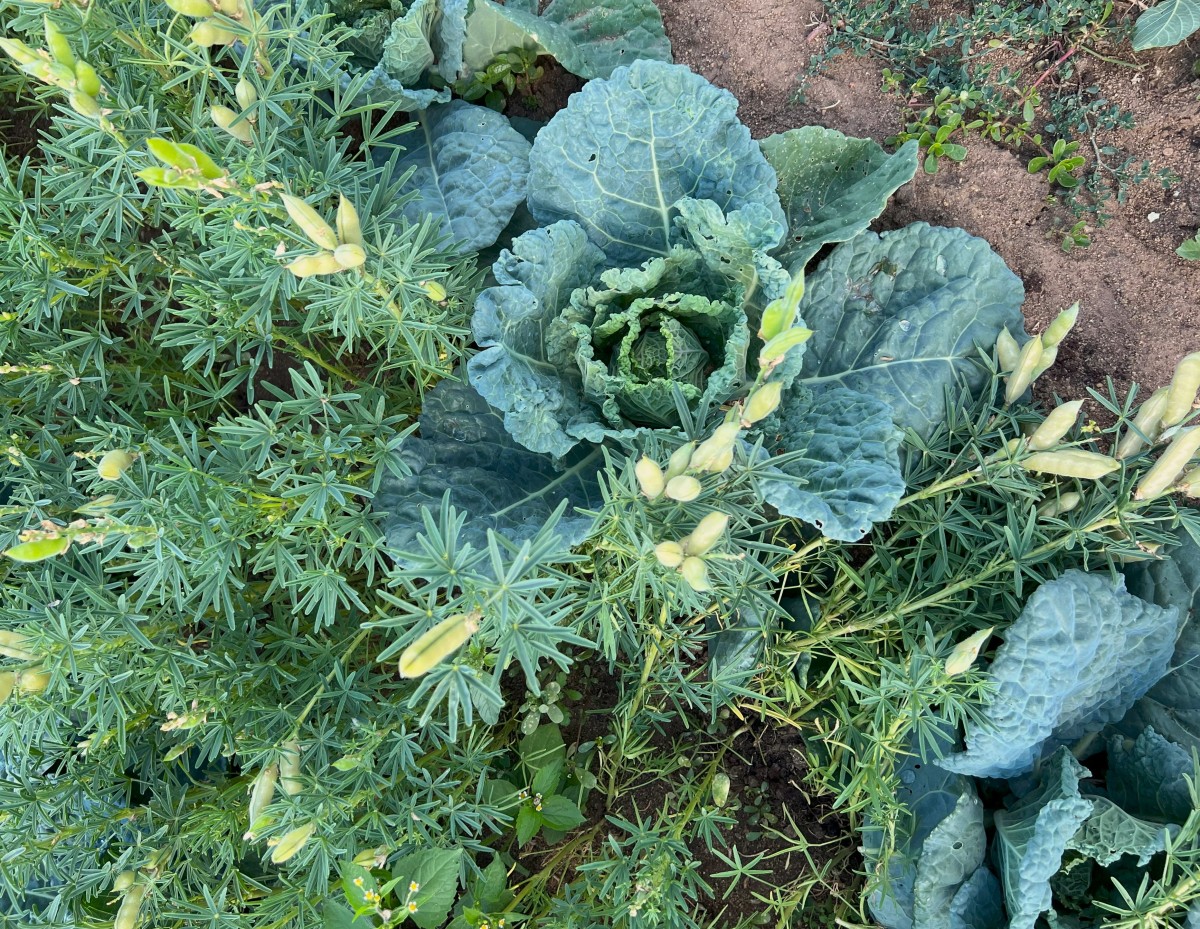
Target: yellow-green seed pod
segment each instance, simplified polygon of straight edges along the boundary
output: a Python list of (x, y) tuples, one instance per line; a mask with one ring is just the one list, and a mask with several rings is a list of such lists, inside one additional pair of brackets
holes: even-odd
[(4, 704), (12, 694), (15, 688), (17, 676), (15, 672), (0, 672), (0, 705)]
[(216, 105), (210, 108), (210, 116), (213, 122), (227, 134), (244, 143), (250, 143), (253, 138), (253, 132), (251, 124), (247, 120), (238, 121), (238, 114), (230, 108), (220, 105)]
[(1080, 479), (1097, 480), (1120, 468), (1120, 463), (1112, 458), (1098, 453), (1074, 449), (1049, 452), (1039, 452), (1028, 456), (1020, 461), (1021, 466), (1030, 471)]
[(1032, 378), (1034, 382), (1047, 370), (1052, 367), (1056, 360), (1058, 352), (1058, 345), (1045, 347), (1044, 348), (1041, 359), (1034, 369)]
[(704, 516), (697, 526), (683, 542), (683, 548), (688, 555), (703, 556), (723, 537), (729, 522), (729, 515), (715, 511)]
[(47, 538), (37, 539), (19, 544), (3, 552), (4, 555), (19, 563), (33, 563), (48, 559), (62, 554), (70, 547), (70, 539), (61, 535)]
[(713, 435), (701, 442), (692, 455), (688, 464), (689, 469), (699, 471), (711, 471), (719, 473), (725, 469), (713, 467), (723, 459), (726, 452), (731, 451), (741, 430), (740, 422), (733, 420), (722, 424), (715, 429)]
[(114, 881), (113, 888), (113, 892), (117, 893), (121, 893), (127, 890), (134, 884), (136, 877), (136, 872), (132, 870), (126, 870), (119, 873)]
[(210, 16), (215, 12), (214, 6), (207, 0), (164, 0), (167, 6), (175, 12), (190, 18), (202, 18)]
[[(343, 195), (339, 195), (339, 204), (336, 215), (336, 229), (339, 241), (345, 244), (365, 245), (362, 233), (358, 214), (352, 203)], [(447, 299), (444, 286), (440, 297), (436, 298), (435, 303)]]
[(1179, 424), (1192, 412), (1200, 386), (1200, 352), (1195, 352), (1184, 357), (1176, 367), (1168, 392), (1162, 417), (1162, 426), (1166, 428)]
[(1200, 466), (1186, 473), (1177, 486), (1179, 491), (1190, 497), (1200, 497)]
[(241, 110), (245, 111), (255, 104), (258, 98), (257, 92), (251, 83), (243, 77), (239, 80), (235, 86), (234, 91), (235, 98), (238, 103)]
[(703, 592), (711, 590), (708, 580), (706, 563), (699, 557), (692, 556), (685, 558), (680, 568), (680, 572), (687, 583), (695, 592)]
[(301, 792), (303, 788), (301, 776), (300, 751), (298, 741), (290, 740), (283, 744), (279, 764), (279, 785), (286, 794), (293, 796)]
[(723, 807), (728, 799), (731, 784), (729, 776), (723, 772), (719, 772), (713, 776), (712, 787), (712, 793), (714, 805), (719, 808)]
[(0, 630), (0, 655), (17, 660), (24, 661), (33, 660), (38, 654), (28, 649), (29, 638), (22, 633), (10, 630)]
[(1003, 328), (997, 337), (996, 348), (998, 362), (1001, 373), (1010, 373), (1015, 369), (1020, 357), (1021, 348), (1007, 328)]
[(1061, 405), (1053, 410), (1031, 435), (1028, 441), (1028, 447), (1036, 451), (1045, 450), (1056, 446), (1075, 424), (1085, 400), (1079, 400)]
[(782, 382), (777, 380), (768, 382), (762, 385), (749, 396), (742, 412), (742, 423), (754, 424), (760, 421), (772, 413), (778, 408), (782, 394)]
[(696, 478), (688, 475), (681, 475), (671, 479), (666, 483), (665, 492), (667, 497), (678, 502), (689, 502), (697, 498), (701, 492), (701, 483)]
[(478, 611), (464, 614), (455, 614), (426, 632), (406, 648), (399, 661), (400, 677), (413, 678), (423, 675), (459, 649), (478, 631), (482, 617)]
[(1043, 357), (1044, 349), (1039, 339), (1034, 338), (1027, 342), (1021, 350), (1017, 363), (1012, 373), (1008, 376), (1005, 395), (1005, 404), (1010, 405), (1022, 396), (1034, 380), (1034, 371)]
[(354, 244), (342, 244), (335, 249), (334, 256), (343, 269), (350, 269), (359, 267), (366, 262), (366, 253), (360, 245)]
[(1133, 428), (1128, 428), (1116, 447), (1115, 456), (1120, 459), (1128, 458), (1142, 450), (1148, 444), (1142, 435), (1151, 442), (1156, 441), (1161, 432), (1162, 415), (1165, 409), (1168, 392), (1168, 388), (1160, 388), (1153, 393), (1140, 407), (1133, 421)]
[(96, 70), (87, 62), (79, 59), (74, 67), (78, 90), (87, 95), (94, 97), (98, 96), (102, 90), (102, 85)]
[(93, 97), (80, 91), (72, 91), (68, 96), (68, 102), (72, 109), (82, 116), (93, 119), (98, 119), (104, 114), (97, 100)]
[(204, 47), (233, 45), (237, 40), (237, 34), (209, 20), (203, 20), (195, 25), (189, 34), (189, 38), (194, 44)]
[(946, 674), (951, 677), (964, 673), (972, 666), (987, 640), (993, 632), (994, 626), (986, 629), (977, 631), (956, 645), (946, 662), (945, 667)]
[(643, 455), (635, 465), (635, 476), (641, 492), (647, 499), (652, 500), (657, 499), (662, 493), (667, 483), (664, 474), (658, 463)]
[(117, 481), (124, 474), (133, 463), (134, 457), (126, 451), (119, 449), (114, 449), (104, 453), (97, 466), (97, 472), (100, 478), (107, 481)]
[(1062, 515), (1076, 508), (1082, 501), (1082, 494), (1072, 491), (1060, 495), (1041, 504), (1037, 510), (1037, 515), (1042, 518), (1050, 518)]
[(758, 334), (761, 339), (768, 342), (792, 327), (797, 311), (805, 290), (805, 280), (803, 270), (799, 270), (792, 278), (782, 298), (771, 301), (764, 310)]
[(307, 843), (315, 831), (315, 823), (310, 822), (292, 830), (282, 837), (274, 847), (271, 856), (271, 863), (276, 864), (282, 864), (296, 855)]
[(254, 826), (262, 817), (264, 812), (273, 800), (279, 773), (278, 765), (272, 764), (261, 769), (251, 785), (248, 815), (248, 827), (245, 836), (248, 840), (254, 838)]
[(303, 278), (337, 273), (345, 269), (331, 251), (302, 256), (289, 263), (286, 267), (296, 277)]
[(1050, 348), (1058, 346), (1075, 325), (1079, 311), (1079, 305), (1077, 301), (1070, 307), (1060, 312), (1047, 328), (1040, 338), (1043, 347)]
[(25, 43), (19, 40), (0, 38), (0, 49), (9, 55), (19, 65), (26, 65), (39, 60), (37, 53)]
[(687, 469), (692, 456), (697, 447), (695, 441), (689, 441), (674, 451), (670, 457), (664, 475), (668, 481), (675, 477), (684, 474)]
[(163, 138), (153, 137), (146, 140), (146, 147), (156, 158), (181, 172), (192, 173), (200, 173), (205, 179), (215, 179), (223, 176), (225, 172), (204, 152), (196, 146), (186, 143), (177, 143)]
[(368, 868), (375, 867), (382, 867), (383, 865), (379, 863), (381, 859), (386, 863), (386, 860), (389, 850), (387, 846), (378, 846), (376, 848), (359, 852), (353, 859), (353, 863), (362, 867)]
[(51, 682), (51, 673), (33, 668), (16, 673), (16, 687), (19, 692), (38, 693), (45, 691)]
[(314, 208), (300, 198), (287, 194), (281, 194), (286, 210), (293, 221), (314, 243), (323, 248), (332, 251), (338, 247), (338, 239), (335, 231), (317, 212)]
[(76, 62), (68, 40), (64, 34), (54, 24), (49, 17), (44, 16), (44, 26), (48, 50), (56, 62), (73, 70)]
[(1194, 427), (1177, 433), (1155, 463), (1143, 477), (1135, 491), (1134, 499), (1141, 500), (1157, 496), (1170, 488), (1200, 449), (1200, 427)]
[(685, 557), (685, 552), (682, 544), (675, 541), (665, 541), (655, 546), (655, 554), (659, 563), (665, 567), (673, 569), (678, 568), (682, 563)]
[(766, 368), (778, 363), (782, 360), (791, 349), (808, 341), (813, 334), (813, 330), (797, 326), (788, 329), (773, 338), (764, 346), (759, 355), (759, 363), (760, 367)]
[(149, 885), (145, 883), (135, 883), (126, 890), (114, 921), (113, 929), (135, 929), (138, 923), (143, 902)]

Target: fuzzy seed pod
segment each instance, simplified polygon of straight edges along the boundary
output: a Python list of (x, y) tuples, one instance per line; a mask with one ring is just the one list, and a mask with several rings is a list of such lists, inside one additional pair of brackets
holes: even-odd
[(1015, 368), (1019, 360), (1021, 349), (1019, 345), (1006, 328), (1003, 328), (997, 337), (996, 346), (997, 357), (1001, 373), (1011, 373)]
[(635, 466), (635, 476), (642, 494), (649, 500), (657, 499), (662, 493), (666, 484), (666, 480), (662, 470), (658, 464), (647, 456), (642, 456)]
[(1073, 491), (1059, 495), (1057, 498), (1049, 499), (1037, 508), (1037, 515), (1042, 518), (1050, 518), (1062, 515), (1076, 508), (1082, 501), (1082, 495)]
[(665, 541), (655, 546), (655, 555), (660, 564), (668, 568), (675, 569), (681, 565), (685, 557), (684, 547), (681, 543), (674, 541)]
[(680, 572), (690, 587), (697, 592), (703, 592), (711, 590), (707, 576), (707, 568), (705, 563), (701, 558), (694, 556), (686, 557), (680, 568)]
[(131, 870), (127, 870), (119, 873), (114, 881), (113, 888), (113, 892), (117, 893), (121, 893), (127, 890), (133, 885), (136, 878), (136, 872)]
[(1097, 480), (1120, 468), (1120, 463), (1112, 458), (1098, 453), (1074, 449), (1060, 451), (1035, 453), (1024, 458), (1020, 463), (1026, 470), (1054, 475), (1084, 479)]
[(276, 864), (282, 864), (297, 854), (309, 840), (315, 831), (315, 824), (310, 822), (292, 830), (282, 837), (274, 847), (271, 856), (271, 863)]
[(802, 327), (794, 326), (777, 335), (767, 342), (759, 354), (759, 367), (767, 368), (780, 362), (789, 351), (795, 347), (808, 341), (813, 334), (813, 330)]
[(1047, 328), (1045, 332), (1041, 335), (1040, 340), (1044, 348), (1050, 348), (1058, 346), (1073, 327), (1077, 319), (1079, 311), (1079, 305), (1077, 301), (1070, 307), (1060, 312)]
[(248, 144), (253, 140), (253, 131), (249, 122), (244, 120), (238, 122), (238, 114), (230, 108), (219, 105), (210, 108), (210, 116), (213, 122), (225, 132), (239, 141)]
[(155, 157), (182, 172), (198, 172), (206, 179), (216, 179), (224, 176), (225, 172), (202, 150), (196, 146), (186, 143), (177, 143), (161, 138), (151, 138), (146, 141), (147, 147)]
[(9, 699), (15, 688), (17, 676), (15, 672), (0, 672), (0, 705), (2, 705)]
[(712, 783), (712, 793), (714, 805), (719, 808), (723, 807), (728, 799), (731, 783), (729, 776), (722, 771), (714, 775)]
[(669, 459), (664, 476), (668, 481), (675, 477), (684, 474), (696, 449), (696, 442), (689, 441), (673, 452)]
[(665, 493), (667, 497), (678, 502), (690, 502), (698, 497), (702, 489), (699, 480), (686, 474), (672, 478), (668, 481), (665, 488)]
[(1162, 416), (1166, 406), (1168, 388), (1160, 388), (1153, 393), (1140, 407), (1133, 421), (1133, 428), (1128, 428), (1117, 445), (1115, 456), (1120, 459), (1128, 458), (1142, 450), (1147, 444), (1142, 435), (1151, 442), (1156, 441), (1161, 431)]
[(133, 929), (137, 926), (143, 901), (149, 885), (144, 883), (135, 883), (126, 890), (114, 921), (113, 929)]
[(1058, 352), (1058, 345), (1044, 347), (1040, 361), (1034, 368), (1031, 383), (1036, 380), (1055, 363)]
[(986, 629), (977, 631), (956, 645), (946, 662), (945, 667), (946, 674), (951, 677), (961, 674), (968, 670), (973, 664), (987, 640), (993, 632), (994, 626)]
[(3, 552), (4, 555), (19, 563), (33, 563), (57, 556), (65, 552), (70, 546), (70, 539), (61, 535), (47, 538), (37, 539), (22, 543)]
[(441, 303), (447, 299), (447, 291), (443, 285), (434, 281), (424, 281), (419, 284), (430, 300), (436, 303)]
[(291, 219), (309, 238), (315, 244), (332, 252), (339, 245), (335, 230), (326, 223), (313, 207), (300, 198), (287, 194), (282, 194), (281, 198)]
[(98, 96), (102, 90), (102, 85), (95, 69), (86, 61), (80, 60), (75, 63), (75, 74), (78, 90), (83, 93), (92, 97)]
[(335, 258), (343, 269), (350, 269), (359, 267), (366, 262), (366, 253), (360, 245), (354, 244), (340, 244), (333, 253)]
[(1075, 424), (1081, 409), (1085, 401), (1079, 400), (1061, 405), (1052, 411), (1029, 438), (1027, 447), (1036, 451), (1044, 450), (1056, 446)]
[(283, 744), (279, 764), (279, 785), (286, 794), (293, 796), (301, 792), (303, 788), (301, 779), (300, 750), (298, 742), (293, 739)]
[(272, 764), (260, 770), (251, 787), (248, 815), (248, 828), (244, 838), (251, 839), (255, 838), (253, 830), (256, 823), (273, 800), (279, 772), (278, 765)]
[(209, 20), (203, 20), (193, 27), (189, 34), (189, 38), (194, 44), (204, 47), (208, 47), (217, 45), (226, 46), (234, 44), (237, 40), (237, 34)]
[(240, 108), (244, 111), (254, 105), (258, 98), (256, 90), (251, 83), (244, 78), (240, 78), (234, 89), (234, 94)]
[(79, 115), (89, 118), (98, 119), (103, 115), (102, 110), (97, 100), (93, 97), (80, 91), (72, 91), (68, 96), (68, 103)]
[(0, 38), (0, 49), (6, 53), (19, 65), (26, 65), (39, 60), (36, 52), (23, 42), (19, 40)]
[(721, 424), (715, 429), (713, 435), (701, 442), (692, 455), (688, 465), (691, 470), (720, 473), (725, 467), (715, 467), (733, 447), (741, 430), (740, 422), (732, 421)]
[(742, 413), (742, 422), (751, 425), (760, 421), (772, 413), (778, 408), (782, 394), (782, 382), (777, 380), (765, 383), (756, 390), (748, 397)]
[(690, 535), (683, 542), (683, 548), (688, 555), (703, 556), (723, 537), (729, 522), (729, 515), (715, 511), (702, 518), (700, 522)]
[(28, 642), (28, 637), (21, 633), (9, 630), (0, 630), (0, 655), (22, 661), (33, 660), (38, 655), (27, 648)]
[(1162, 426), (1166, 428), (1179, 424), (1192, 412), (1200, 386), (1200, 352), (1195, 352), (1184, 357), (1176, 367), (1168, 392), (1162, 417)]
[(405, 649), (399, 660), (399, 673), (401, 677), (412, 678), (422, 676), (461, 647), (478, 631), (482, 617), (478, 611), (464, 614), (456, 614), (444, 620), (422, 635)]
[(1034, 338), (1027, 342), (1021, 350), (1017, 363), (1012, 372), (1008, 377), (1005, 394), (1005, 404), (1010, 405), (1022, 396), (1034, 380), (1034, 371), (1043, 358), (1044, 349), (1039, 339)]
[(100, 478), (107, 481), (116, 481), (127, 471), (134, 461), (134, 457), (124, 450), (114, 449), (104, 453), (97, 466), (97, 472)]
[(56, 62), (70, 69), (74, 69), (76, 62), (68, 40), (46, 15), (44, 21), (45, 34), (48, 49)]
[(1190, 497), (1200, 497), (1200, 466), (1186, 473), (1181, 479), (1177, 487), (1179, 491)]
[(1200, 450), (1200, 426), (1178, 432), (1143, 478), (1134, 492), (1134, 499), (1141, 500), (1157, 496), (1170, 488), (1191, 460)]
[(316, 254), (301, 256), (287, 265), (287, 270), (297, 277), (302, 278), (332, 274), (345, 270), (332, 252), (323, 252)]
[(214, 6), (206, 0), (163, 0), (169, 8), (175, 12), (190, 18), (202, 18), (210, 16), (214, 13)]
[(792, 327), (799, 304), (803, 297), (805, 289), (805, 281), (803, 270), (799, 270), (792, 278), (782, 298), (771, 301), (764, 310), (758, 334), (764, 341), (769, 342)]
[[(343, 195), (339, 195), (339, 204), (336, 215), (336, 229), (338, 238), (341, 243), (361, 246), (365, 244), (362, 233), (358, 214), (352, 203)], [(445, 300), (445, 291), (443, 287), (441, 299)]]
[(17, 672), (16, 679), (16, 686), (19, 691), (30, 693), (40, 693), (47, 689), (51, 680), (50, 672), (41, 671), (35, 668), (23, 671)]

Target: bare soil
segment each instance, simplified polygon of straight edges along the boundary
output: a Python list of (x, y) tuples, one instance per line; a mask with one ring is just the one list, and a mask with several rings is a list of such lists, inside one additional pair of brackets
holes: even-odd
[[(987, 240), (1026, 284), (1028, 328), (1039, 332), (1058, 311), (1079, 300), (1080, 321), (1043, 386), (1065, 397), (1084, 396), (1087, 386), (1103, 390), (1106, 375), (1123, 387), (1134, 381), (1149, 389), (1166, 384), (1179, 357), (1200, 348), (1200, 262), (1183, 261), (1173, 251), (1200, 226), (1200, 82), (1191, 76), (1191, 64), (1200, 54), (1200, 39), (1187, 46), (1135, 55), (1125, 47), (1122, 57), (1145, 66), (1139, 73), (1090, 58), (1081, 65), (1080, 78), (1135, 115), (1136, 128), (1115, 133), (1113, 143), (1181, 177), (1171, 191), (1152, 180), (1133, 189), (1125, 205), (1110, 203), (1111, 221), (1092, 232), (1092, 246), (1063, 253), (1052, 221), (1070, 214), (1052, 200), (1045, 176), (1027, 173), (1027, 159), (997, 144), (975, 139), (963, 164), (947, 164), (932, 176), (921, 173), (897, 194), (876, 227), (884, 230), (917, 221), (961, 227)], [(881, 141), (902, 129), (900, 102), (880, 91), (880, 62), (843, 54), (818, 76), (805, 81), (803, 103), (792, 102), (811, 56), (821, 51), (830, 32), (820, 0), (658, 0), (677, 59), (733, 93), (740, 101), (740, 116), (757, 138), (809, 123)]]

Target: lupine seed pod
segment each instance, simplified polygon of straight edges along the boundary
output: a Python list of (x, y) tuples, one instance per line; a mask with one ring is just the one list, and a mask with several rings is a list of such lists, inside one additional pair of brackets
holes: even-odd
[(100, 478), (107, 481), (116, 481), (124, 474), (133, 463), (134, 459), (128, 452), (120, 449), (114, 449), (104, 453), (97, 466), (97, 472)]
[(244, 838), (254, 839), (254, 826), (261, 817), (273, 800), (279, 773), (278, 765), (272, 764), (261, 769), (253, 782), (250, 793), (250, 799), (248, 813), (248, 827)]
[[(147, 145), (155, 155), (174, 167), (189, 173), (198, 172), (203, 178), (212, 180), (225, 176), (225, 171), (216, 164), (211, 157), (197, 146), (186, 143), (175, 143), (162, 139), (148, 139)], [(172, 151), (174, 160), (170, 160), (159, 153), (165, 146)], [(153, 143), (164, 143), (156, 149)]]
[(805, 291), (805, 279), (802, 269), (793, 276), (782, 297), (770, 302), (764, 311), (760, 325), (759, 337), (768, 342), (791, 328), (795, 320), (797, 310)]
[(1055, 363), (1058, 352), (1058, 346), (1054, 345), (1047, 347), (1043, 346), (1043, 351), (1040, 359), (1038, 363), (1034, 368), (1031, 383), (1036, 380)]
[(208, 47), (217, 45), (226, 46), (234, 44), (238, 37), (235, 33), (209, 20), (203, 20), (195, 25), (189, 34), (189, 38), (194, 44), (204, 47)]
[(1120, 463), (1112, 458), (1098, 453), (1074, 449), (1049, 452), (1039, 452), (1028, 456), (1020, 461), (1021, 466), (1030, 471), (1068, 477), (1093, 480), (1097, 480), (1120, 468)]
[(1200, 386), (1200, 352), (1195, 352), (1184, 357), (1177, 365), (1169, 387), (1161, 424), (1166, 428), (1179, 424), (1192, 412)]
[(1042, 518), (1050, 518), (1062, 515), (1076, 508), (1082, 501), (1082, 495), (1073, 491), (1058, 496), (1043, 503), (1037, 510), (1037, 515)]
[(675, 477), (684, 474), (697, 447), (695, 441), (689, 441), (674, 451), (670, 457), (664, 475), (668, 481)]
[(37, 539), (22, 543), (3, 552), (4, 555), (19, 563), (33, 563), (57, 556), (65, 552), (70, 547), (70, 539), (64, 536), (57, 536), (47, 538)]
[(635, 466), (635, 476), (642, 494), (649, 500), (657, 499), (662, 493), (666, 485), (666, 479), (660, 466), (647, 456), (642, 456)]
[(344, 269), (332, 252), (322, 252), (316, 254), (301, 256), (290, 263), (285, 267), (296, 277), (303, 278), (338, 273)]
[(478, 611), (453, 615), (427, 631), (406, 648), (399, 659), (399, 675), (405, 678), (414, 678), (423, 675), (463, 646), (479, 629), (482, 616)]
[(334, 256), (343, 269), (351, 269), (359, 267), (366, 262), (366, 254), (363, 248), (358, 244), (340, 244), (334, 251)]
[(1161, 431), (1162, 416), (1165, 409), (1168, 392), (1168, 388), (1160, 388), (1153, 393), (1140, 407), (1133, 421), (1133, 428), (1128, 428), (1117, 445), (1115, 456), (1119, 459), (1127, 458), (1139, 452), (1150, 442), (1156, 441)]
[(88, 62), (80, 60), (75, 63), (75, 75), (79, 91), (92, 97), (98, 96), (102, 90), (102, 84), (96, 71)]
[[(339, 241), (345, 244), (365, 245), (362, 233), (358, 214), (352, 203), (343, 195), (339, 195), (339, 204), (336, 215), (336, 230)], [(445, 299), (444, 287), (441, 299)]]
[(1004, 327), (998, 335), (996, 343), (997, 357), (1001, 373), (1011, 373), (1015, 368), (1019, 360), (1021, 349), (1019, 345), (1008, 330)]
[[(712, 471), (714, 464), (733, 448), (741, 429), (741, 424), (737, 420), (724, 423), (716, 428), (711, 436), (700, 443), (692, 455), (688, 464), (689, 469), (699, 471)], [(716, 473), (725, 469), (720, 467)]]
[(659, 563), (665, 567), (673, 569), (681, 565), (685, 557), (685, 552), (682, 544), (675, 541), (665, 541), (655, 546), (655, 554)]
[(1186, 473), (1177, 486), (1177, 489), (1189, 497), (1200, 497), (1200, 466)]
[(332, 252), (339, 244), (336, 232), (317, 212), (314, 208), (300, 198), (287, 194), (281, 194), (281, 198), (289, 215), (293, 221), (309, 238), (315, 244)]
[(1075, 424), (1085, 400), (1079, 400), (1060, 405), (1052, 411), (1029, 438), (1027, 447), (1036, 451), (1045, 450), (1056, 446)]
[(702, 489), (699, 480), (689, 475), (681, 475), (670, 479), (666, 484), (665, 493), (667, 497), (678, 502), (690, 502), (698, 497)]
[(430, 300), (436, 303), (441, 303), (447, 299), (447, 292), (444, 286), (438, 282), (434, 281), (423, 281), (419, 284)]
[(719, 808), (723, 807), (728, 799), (731, 783), (729, 776), (722, 771), (714, 775), (712, 782), (712, 793), (714, 805)]
[(303, 790), (303, 784), (301, 778), (300, 751), (298, 741), (290, 740), (283, 744), (279, 762), (279, 785), (286, 794), (294, 796)]
[(15, 672), (0, 672), (0, 705), (4, 704), (12, 694), (15, 688), (17, 676)]
[(987, 640), (993, 632), (994, 626), (986, 629), (977, 631), (956, 645), (946, 662), (945, 667), (946, 674), (951, 677), (961, 674), (968, 670), (973, 664)]
[[(234, 94), (240, 108), (244, 111), (250, 108), (257, 101), (258, 96), (256, 91), (252, 84), (243, 77), (236, 84), (234, 90)], [(201, 0), (201, 2), (206, 2), (206, 0)]]
[(777, 380), (767, 382), (750, 394), (742, 411), (741, 418), (744, 424), (753, 424), (760, 421), (772, 413), (778, 408), (781, 399), (783, 383)]
[(703, 517), (691, 534), (683, 540), (683, 548), (688, 555), (703, 556), (723, 537), (729, 522), (730, 517), (724, 513), (715, 511)]
[(1077, 301), (1070, 307), (1060, 312), (1047, 328), (1040, 338), (1042, 345), (1046, 348), (1058, 346), (1075, 325), (1079, 311), (1079, 305)]
[(49, 672), (42, 671), (36, 668), (17, 672), (16, 681), (16, 686), (19, 691), (31, 693), (39, 693), (47, 689), (51, 680), (51, 676)]
[(37, 657), (36, 653), (27, 648), (28, 642), (28, 637), (21, 633), (9, 630), (0, 630), (0, 655), (22, 661), (32, 660)]
[(708, 580), (706, 563), (699, 557), (692, 556), (685, 558), (680, 567), (680, 572), (690, 587), (697, 592), (703, 592), (711, 590)]
[(215, 12), (214, 6), (206, 0), (164, 0), (167, 6), (175, 12), (191, 18), (202, 18), (210, 16)]
[(813, 330), (802, 327), (794, 326), (773, 337), (764, 346), (759, 355), (759, 361), (760, 367), (766, 368), (781, 361), (791, 349), (808, 341), (813, 334)]
[(282, 864), (296, 855), (307, 843), (315, 831), (315, 823), (310, 822), (292, 830), (282, 837), (274, 847), (271, 856), (271, 863), (276, 864)]
[(114, 881), (113, 888), (113, 892), (117, 893), (121, 893), (127, 890), (133, 885), (136, 878), (136, 872), (132, 870), (126, 870), (119, 873)]
[(238, 122), (238, 114), (230, 108), (220, 105), (216, 105), (210, 108), (210, 116), (214, 124), (225, 132), (239, 141), (248, 144), (253, 140), (253, 131), (249, 122), (245, 120)]
[(1034, 370), (1041, 360), (1044, 353), (1044, 349), (1039, 339), (1035, 338), (1029, 340), (1021, 350), (1017, 363), (1012, 373), (1008, 375), (1005, 396), (1005, 404), (1010, 405), (1023, 395), (1033, 381), (1034, 377)]
[(68, 102), (72, 109), (80, 115), (88, 118), (99, 119), (103, 114), (102, 108), (94, 97), (80, 91), (72, 91), (68, 96)]
[(22, 66), (21, 70), (42, 81), (59, 87), (66, 90), (74, 89), (75, 79), (73, 68), (62, 64), (56, 61), (49, 61), (39, 58), (38, 60)]
[(0, 49), (7, 53), (19, 65), (31, 64), (39, 59), (37, 53), (25, 43), (19, 40), (0, 38)]
[(1200, 427), (1194, 427), (1177, 433), (1155, 463), (1143, 477), (1134, 494), (1134, 499), (1141, 500), (1157, 496), (1170, 488), (1200, 449)]
[(135, 929), (138, 923), (143, 902), (149, 885), (145, 883), (135, 883), (126, 890), (114, 921), (113, 929)]
[(76, 61), (67, 38), (54, 24), (49, 17), (45, 15), (44, 20), (45, 35), (48, 49), (56, 62), (70, 69), (74, 69)]

